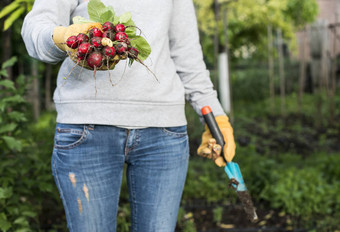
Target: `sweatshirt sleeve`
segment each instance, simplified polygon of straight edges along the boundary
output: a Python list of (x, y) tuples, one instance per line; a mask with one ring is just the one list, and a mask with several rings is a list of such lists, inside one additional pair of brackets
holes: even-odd
[(192, 0), (174, 0), (173, 15), (169, 31), (171, 56), (176, 66), (177, 71), (185, 87), (186, 100), (190, 103), (196, 112), (201, 116), (201, 108), (204, 106), (209, 105), (213, 111), (215, 116), (220, 115), (226, 115), (217, 97), (217, 93), (214, 89), (209, 76), (210, 76), (203, 59), (203, 54), (199, 39), (199, 36), (194, 6)]
[(32, 10), (27, 14), (24, 20), (21, 32), (26, 48), (30, 56), (47, 63), (56, 63), (62, 60), (66, 57), (66, 53), (58, 48), (54, 43), (52, 38), (53, 32), (56, 26), (68, 26), (70, 23), (70, 18), (73, 11), (79, 2), (76, 0), (52, 0), (54, 1), (46, 0), (35, 0)]

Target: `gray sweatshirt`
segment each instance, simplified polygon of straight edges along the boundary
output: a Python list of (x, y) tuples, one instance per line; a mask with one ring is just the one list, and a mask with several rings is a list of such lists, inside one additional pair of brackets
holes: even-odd
[[(199, 41), (196, 18), (192, 0), (148, 0), (144, 1), (136, 0), (101, 0), (106, 6), (111, 5), (118, 16), (126, 12), (131, 12), (133, 21), (140, 28), (152, 51), (145, 63), (160, 81), (158, 83), (154, 77), (144, 66), (135, 61), (131, 67), (127, 66), (126, 61), (120, 61), (112, 71), (97, 71), (94, 77), (93, 71), (76, 66), (54, 43), (52, 39), (53, 30), (57, 26), (67, 26), (71, 24), (74, 16), (88, 17), (86, 0), (35, 0), (32, 11), (26, 16), (22, 29), (22, 36), (29, 54), (33, 57), (47, 63), (55, 63), (63, 61), (58, 74), (57, 85), (53, 98), (56, 106), (58, 123), (69, 123), (102, 124), (126, 127), (166, 127), (186, 125), (185, 110), (185, 98), (200, 116), (200, 109), (207, 104), (211, 107), (215, 115), (225, 114), (218, 100), (203, 59), (202, 51)], [(111, 86), (110, 77), (112, 82), (118, 84)]]

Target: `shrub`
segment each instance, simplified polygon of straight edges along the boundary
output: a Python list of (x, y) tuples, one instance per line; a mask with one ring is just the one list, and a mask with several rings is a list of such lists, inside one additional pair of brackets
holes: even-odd
[[(63, 228), (59, 224), (59, 217), (61, 208), (55, 206), (62, 205), (56, 190), (50, 168), (50, 152), (41, 146), (50, 138), (47, 133), (39, 135), (46, 140), (40, 140), (41, 144), (37, 143), (34, 137), (34, 129), (30, 127), (28, 122), (29, 112), (26, 102), (23, 97), (25, 94), (27, 84), (24, 76), (18, 76), (15, 82), (4, 79), (0, 79), (0, 154), (1, 158), (0, 167), (0, 230), (5, 232), (8, 231), (40, 231), (45, 227)], [(4, 63), (0, 72), (3, 77), (7, 75), (4, 68), (14, 64), (17, 59), (13, 58), (9, 61)], [(54, 225), (48, 225), (48, 221), (52, 218), (55, 218)], [(39, 133), (45, 132), (39, 128)], [(51, 124), (47, 124), (50, 130)]]
[(291, 215), (298, 217), (303, 225), (311, 227), (321, 225), (325, 219), (329, 220), (329, 216), (335, 213), (340, 204), (339, 197), (337, 197), (339, 189), (339, 182), (328, 183), (321, 172), (317, 168), (310, 167), (302, 169), (294, 167), (284, 169), (274, 170), (273, 175), (273, 182), (265, 186), (260, 196), (271, 203), (269, 204), (274, 208), (278, 208)]

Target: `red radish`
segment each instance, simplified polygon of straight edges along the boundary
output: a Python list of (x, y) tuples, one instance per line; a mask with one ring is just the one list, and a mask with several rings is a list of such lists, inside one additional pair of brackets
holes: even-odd
[(98, 68), (102, 66), (103, 62), (103, 57), (101, 53), (99, 52), (95, 52), (91, 53), (89, 56), (88, 55), (86, 60), (88, 65), (89, 66), (92, 68)]
[(92, 68), (94, 71), (93, 70), (93, 74), (95, 81), (95, 92), (97, 95), (96, 80), (96, 74), (97, 68), (100, 68), (103, 64), (103, 55), (99, 52), (96, 51), (96, 52), (91, 53), (86, 59), (88, 66)]
[(79, 44), (84, 43), (89, 41), (89, 37), (87, 35), (83, 33), (79, 33), (77, 36), (78, 45)]
[(82, 53), (78, 50), (76, 54), (77, 54), (78, 62), (81, 60), (84, 60), (86, 55)]
[(93, 37), (90, 42), (93, 46), (93, 47), (98, 48), (102, 48), (102, 43), (101, 45), (102, 38), (100, 37)]
[(134, 47), (130, 47), (129, 49), (128, 47), (128, 56), (131, 58), (137, 58), (139, 53), (139, 50), (138, 49)]
[(84, 43), (80, 44), (78, 48), (78, 52), (83, 55), (89, 54), (92, 49), (91, 50), (91, 46), (90, 43)]
[(114, 26), (112, 22), (105, 22), (104, 24), (103, 22), (102, 29), (104, 32), (109, 30), (113, 30), (114, 28)]
[(114, 41), (115, 37), (115, 33), (113, 31), (109, 30), (108, 30), (104, 32), (102, 36), (104, 38), (108, 38), (113, 41)]
[(116, 52), (115, 53), (115, 48), (113, 47), (105, 46), (104, 48), (104, 52), (105, 56), (110, 57), (108, 58), (112, 58), (114, 57)]
[(78, 43), (77, 38), (76, 36), (71, 36), (67, 39), (66, 44), (67, 46), (73, 49), (77, 48), (78, 47)]
[(95, 27), (91, 29), (89, 33), (90, 38), (97, 37), (102, 37), (102, 31), (98, 28)]
[(114, 31), (117, 32), (125, 32), (125, 28), (127, 28), (122, 24), (118, 24), (114, 27)]
[(124, 32), (117, 32), (115, 35), (115, 41), (119, 41), (122, 42), (127, 40), (128, 38), (127, 34)]
[(126, 52), (127, 50), (127, 44), (123, 42), (121, 42), (116, 45), (116, 50), (117, 54), (122, 54)]

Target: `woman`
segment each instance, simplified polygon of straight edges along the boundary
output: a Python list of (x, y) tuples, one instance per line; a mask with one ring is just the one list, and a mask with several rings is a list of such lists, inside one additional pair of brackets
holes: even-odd
[[(214, 90), (204, 63), (198, 35), (195, 13), (192, 0), (150, 0), (146, 1), (126, 0), (102, 0), (106, 6), (112, 5), (117, 15), (131, 11), (133, 21), (140, 29), (153, 50), (145, 63), (160, 81), (156, 82), (153, 76), (143, 65), (136, 62), (128, 69), (122, 60), (108, 75), (108, 71), (97, 71), (95, 79), (91, 70), (84, 69), (78, 66), (72, 70), (74, 63), (67, 57), (65, 45), (66, 35), (75, 31), (74, 27), (69, 27), (74, 16), (88, 17), (86, 0), (62, 0), (56, 1), (36, 0), (32, 10), (25, 18), (22, 30), (22, 35), (29, 53), (33, 57), (45, 62), (54, 63), (63, 61), (58, 76), (54, 97), (57, 113), (57, 123), (52, 160), (53, 174), (64, 205), (69, 231), (100, 231), (98, 232), (115, 231), (119, 196), (124, 164), (127, 164), (127, 176), (131, 209), (131, 231), (174, 231), (176, 224), (177, 214), (186, 176), (189, 153), (184, 106), (186, 98), (200, 116), (200, 108), (209, 104), (217, 118), (227, 144), (224, 149), (225, 159), (230, 162), (235, 153), (235, 145), (231, 127)], [(210, 133), (206, 129), (198, 154), (215, 158), (219, 155), (219, 147), (209, 143)], [(110, 83), (110, 78), (118, 84), (113, 87)], [(224, 165), (219, 156), (217, 165)]]

